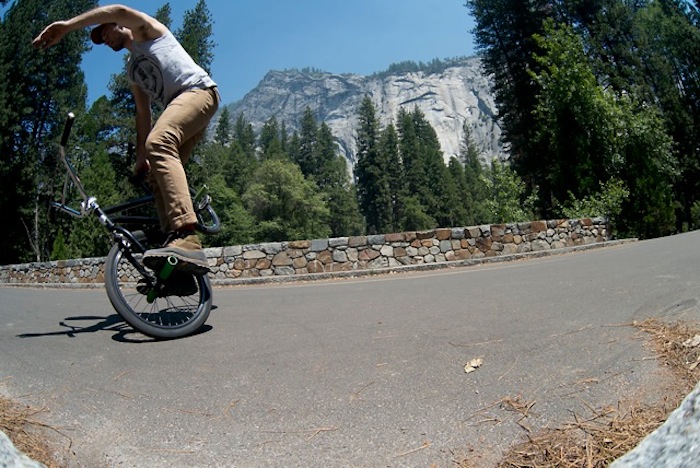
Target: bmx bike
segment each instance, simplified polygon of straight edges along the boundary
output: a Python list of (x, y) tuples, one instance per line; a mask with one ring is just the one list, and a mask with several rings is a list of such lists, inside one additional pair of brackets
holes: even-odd
[[(52, 201), (51, 206), (77, 218), (84, 218), (94, 213), (110, 235), (112, 245), (105, 262), (105, 286), (108, 297), (115, 310), (131, 327), (145, 335), (158, 339), (171, 339), (183, 337), (197, 332), (206, 322), (212, 307), (212, 290), (210, 281), (206, 273), (181, 272), (176, 268), (177, 258), (170, 256), (161, 271), (154, 271), (144, 266), (141, 260), (143, 253), (150, 248), (162, 246), (163, 237), (157, 217), (130, 214), (144, 207), (153, 208), (153, 195), (148, 195), (103, 209), (98, 204), (96, 198), (87, 194), (77, 173), (66, 154), (66, 147), (75, 117), (73, 113), (69, 112), (60, 142), (59, 156), (66, 169), (61, 202)], [(220, 220), (210, 204), (212, 200), (205, 185), (199, 192), (190, 191), (193, 196), (193, 205), (198, 219), (197, 230), (205, 234), (214, 234), (220, 230)], [(76, 187), (82, 199), (79, 210), (67, 205), (67, 194), (70, 186)]]

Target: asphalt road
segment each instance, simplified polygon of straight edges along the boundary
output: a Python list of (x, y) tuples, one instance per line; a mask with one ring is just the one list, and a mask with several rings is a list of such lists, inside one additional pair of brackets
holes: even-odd
[[(55, 441), (67, 449), (69, 466), (234, 467), (447, 467), (466, 457), (480, 456), (483, 467), (496, 460), (505, 446), (526, 436), (526, 431), (559, 424), (631, 397), (660, 398), (666, 378), (632, 321), (652, 317), (700, 320), (700, 232), (560, 256), (484, 266), (309, 283), (218, 288), (214, 294), (215, 306), (204, 333), (172, 342), (153, 342), (127, 329), (112, 309), (103, 290), (60, 290), (0, 288), (0, 392), (23, 402), (46, 409), (42, 419), (63, 433)], [(464, 367), (473, 358), (484, 359), (477, 371), (465, 374)]]

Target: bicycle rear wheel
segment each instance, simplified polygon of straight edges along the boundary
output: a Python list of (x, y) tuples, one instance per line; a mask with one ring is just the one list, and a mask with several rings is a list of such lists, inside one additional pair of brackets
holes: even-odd
[(206, 274), (193, 275), (193, 280), (196, 285), (196, 292), (186, 296), (173, 295), (157, 298), (150, 304), (145, 293), (136, 290), (140, 280), (145, 281), (143, 275), (133, 266), (132, 262), (140, 262), (140, 254), (125, 253), (116, 243), (109, 252), (105, 267), (105, 284), (108, 296), (114, 308), (124, 320), (136, 330), (148, 336), (161, 339), (173, 339), (193, 334), (203, 326), (207, 319), (211, 310), (212, 302), (211, 284)]

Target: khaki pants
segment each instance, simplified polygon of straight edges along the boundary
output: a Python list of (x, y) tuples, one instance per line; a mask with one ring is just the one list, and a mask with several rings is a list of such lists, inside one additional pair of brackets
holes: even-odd
[(221, 99), (215, 87), (208, 89), (193, 89), (184, 92), (171, 101), (156, 122), (147, 138), (146, 145), (147, 157), (150, 164), (149, 182), (154, 193), (156, 206), (162, 230), (166, 232), (178, 230), (197, 221), (194, 211), (184, 168), (184, 164), (188, 161), (197, 143), (203, 138), (208, 124), (218, 108)]

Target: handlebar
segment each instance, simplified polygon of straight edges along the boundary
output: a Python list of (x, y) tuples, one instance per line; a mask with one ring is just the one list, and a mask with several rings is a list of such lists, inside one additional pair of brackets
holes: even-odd
[[(81, 218), (87, 215), (96, 206), (95, 199), (88, 196), (85, 191), (77, 173), (66, 157), (66, 147), (75, 119), (75, 115), (71, 112), (69, 112), (66, 119), (60, 142), (59, 155), (66, 169), (67, 173), (65, 178), (61, 202), (52, 201), (51, 205), (75, 217)], [(73, 184), (78, 190), (83, 198), (79, 211), (67, 205), (66, 202), (69, 185), (69, 179), (72, 180)]]
[(67, 146), (68, 139), (70, 135), (75, 118), (75, 115), (70, 111), (67, 116), (66, 123), (65, 122), (63, 133), (59, 144), (63, 147)]

